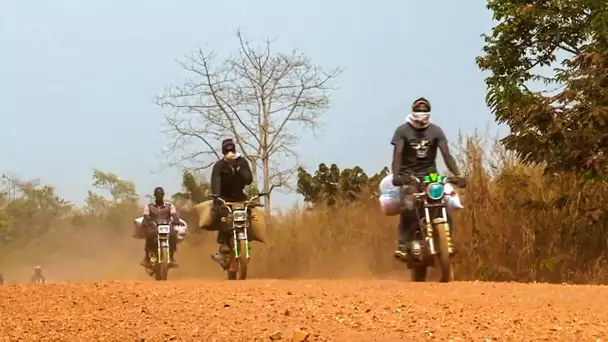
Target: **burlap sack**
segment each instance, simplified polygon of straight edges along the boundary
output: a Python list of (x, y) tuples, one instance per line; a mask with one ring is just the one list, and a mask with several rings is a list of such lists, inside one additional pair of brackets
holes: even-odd
[(209, 201), (202, 202), (194, 206), (194, 208), (198, 216), (199, 221), (198, 228), (204, 229), (211, 230), (212, 226), (212, 213), (211, 213), (213, 206), (213, 200), (207, 200)]
[[(195, 205), (194, 207), (199, 219), (199, 228), (209, 230), (217, 230), (220, 228), (213, 226), (212, 216), (213, 200), (209, 200)], [(257, 237), (256, 241), (265, 242), (263, 232), (265, 228), (265, 214), (261, 208), (252, 208), (252, 215), (256, 215), (256, 220), (251, 221), (250, 229), (250, 234), (253, 234), (253, 236)]]

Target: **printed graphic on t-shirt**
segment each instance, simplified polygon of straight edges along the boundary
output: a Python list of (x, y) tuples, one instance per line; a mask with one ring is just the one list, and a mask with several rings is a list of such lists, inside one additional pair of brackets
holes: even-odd
[(419, 139), (421, 140), (411, 139), (409, 140), (410, 144), (411, 147), (416, 151), (416, 155), (418, 159), (422, 159), (427, 158), (430, 146), (430, 141), (425, 138)]

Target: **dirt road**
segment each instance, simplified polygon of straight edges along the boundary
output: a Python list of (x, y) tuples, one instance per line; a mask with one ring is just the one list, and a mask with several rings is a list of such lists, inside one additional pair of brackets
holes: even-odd
[(303, 340), (308, 333), (308, 341), (350, 341), (447, 340), (575, 341), (595, 341), (608, 339), (608, 287), (526, 284), (484, 283), (421, 284), (385, 280), (250, 280), (243, 282), (211, 281), (128, 282), (104, 282), (77, 284), (19, 285), (0, 286), (0, 338), (5, 340), (120, 341), (270, 341), (271, 337), (291, 341), (295, 332), (296, 340)]

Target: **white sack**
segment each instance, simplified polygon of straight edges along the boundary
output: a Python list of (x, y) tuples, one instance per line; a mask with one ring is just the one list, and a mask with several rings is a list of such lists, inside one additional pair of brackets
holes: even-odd
[[(187, 222), (180, 218), (180, 222), (184, 225), (180, 226), (175, 225), (174, 228), (177, 234), (177, 238), (178, 242), (180, 242), (184, 239), (187, 232)], [(143, 223), (143, 216), (138, 218), (134, 219), (134, 223), (137, 227), (141, 227), (142, 221)]]
[[(402, 188), (394, 186), (392, 183), (393, 175), (389, 174), (381, 180), (379, 187), (380, 195), (379, 199), (381, 210), (386, 216), (395, 216), (401, 214), (402, 202)], [(447, 182), (444, 187), (444, 192), (446, 195), (444, 198), (448, 207), (454, 210), (464, 209), (458, 194), (457, 194), (453, 185)]]
[(382, 213), (388, 216), (395, 216), (401, 214), (402, 195), (402, 191), (401, 187), (397, 187), (392, 184), (393, 175), (391, 173), (381, 180), (379, 187), (380, 195), (379, 200)]

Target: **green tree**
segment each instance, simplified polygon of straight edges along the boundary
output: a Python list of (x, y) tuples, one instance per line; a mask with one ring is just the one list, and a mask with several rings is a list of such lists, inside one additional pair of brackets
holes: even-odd
[[(512, 132), (503, 140), (505, 147), (516, 152), (523, 161), (529, 163), (545, 163), (547, 170), (572, 171), (591, 177), (605, 176), (608, 172), (608, 128), (608, 4), (605, 0), (489, 0), (487, 7), (494, 13), (494, 18), (498, 23), (485, 38), (484, 55), (477, 59), (478, 66), (491, 74), (486, 80), (488, 88), (486, 100), (498, 122), (507, 124)], [(555, 65), (564, 56), (560, 68), (554, 68), (550, 75), (543, 74), (541, 70)]]
[(368, 177), (364, 171), (358, 166), (353, 167), (355, 168), (349, 169), (344, 169), (340, 174), (339, 181), (340, 197), (347, 200), (352, 201), (357, 200), (359, 195), (368, 185)]
[(377, 188), (380, 181), (388, 172), (387, 168), (383, 169), (380, 173), (369, 178), (362, 168), (358, 166), (351, 168), (346, 168), (341, 171), (337, 165), (333, 163), (329, 168), (325, 163), (321, 163), (313, 176), (302, 167), (298, 168), (298, 185), (297, 192), (303, 196), (305, 202), (313, 205), (323, 203), (330, 205), (345, 201), (349, 202), (362, 201), (361, 194), (373, 187)]
[(95, 193), (89, 190), (86, 197), (85, 201), (86, 205), (84, 209), (86, 213), (96, 216), (102, 216), (106, 214), (107, 209), (109, 205), (109, 201), (108, 201), (101, 195)]
[[(122, 179), (113, 173), (105, 172), (95, 169), (93, 173), (93, 186), (98, 189), (107, 191), (112, 197), (113, 202), (116, 203), (133, 204), (137, 202), (139, 198), (136, 192), (135, 186), (133, 182)], [(88, 195), (92, 195), (90, 191)]]
[(172, 196), (172, 200), (178, 204), (185, 205), (183, 204), (190, 203), (197, 204), (205, 201), (211, 198), (211, 191), (210, 184), (202, 178), (200, 174), (187, 170), (183, 170), (182, 175), (182, 184), (183, 192), (176, 193)]
[(318, 197), (319, 191), (317, 184), (314, 182), (315, 180), (312, 175), (300, 166), (297, 171), (297, 192), (303, 196), (306, 203), (314, 203)]
[(41, 185), (38, 180), (24, 181), (6, 176), (3, 176), (3, 193), (7, 194), (0, 203), (0, 238), (5, 241), (20, 239), (27, 239), (42, 235), (48, 232), (54, 224), (68, 218), (73, 208), (71, 203), (59, 197), (56, 193), (54, 187), (47, 185)]

